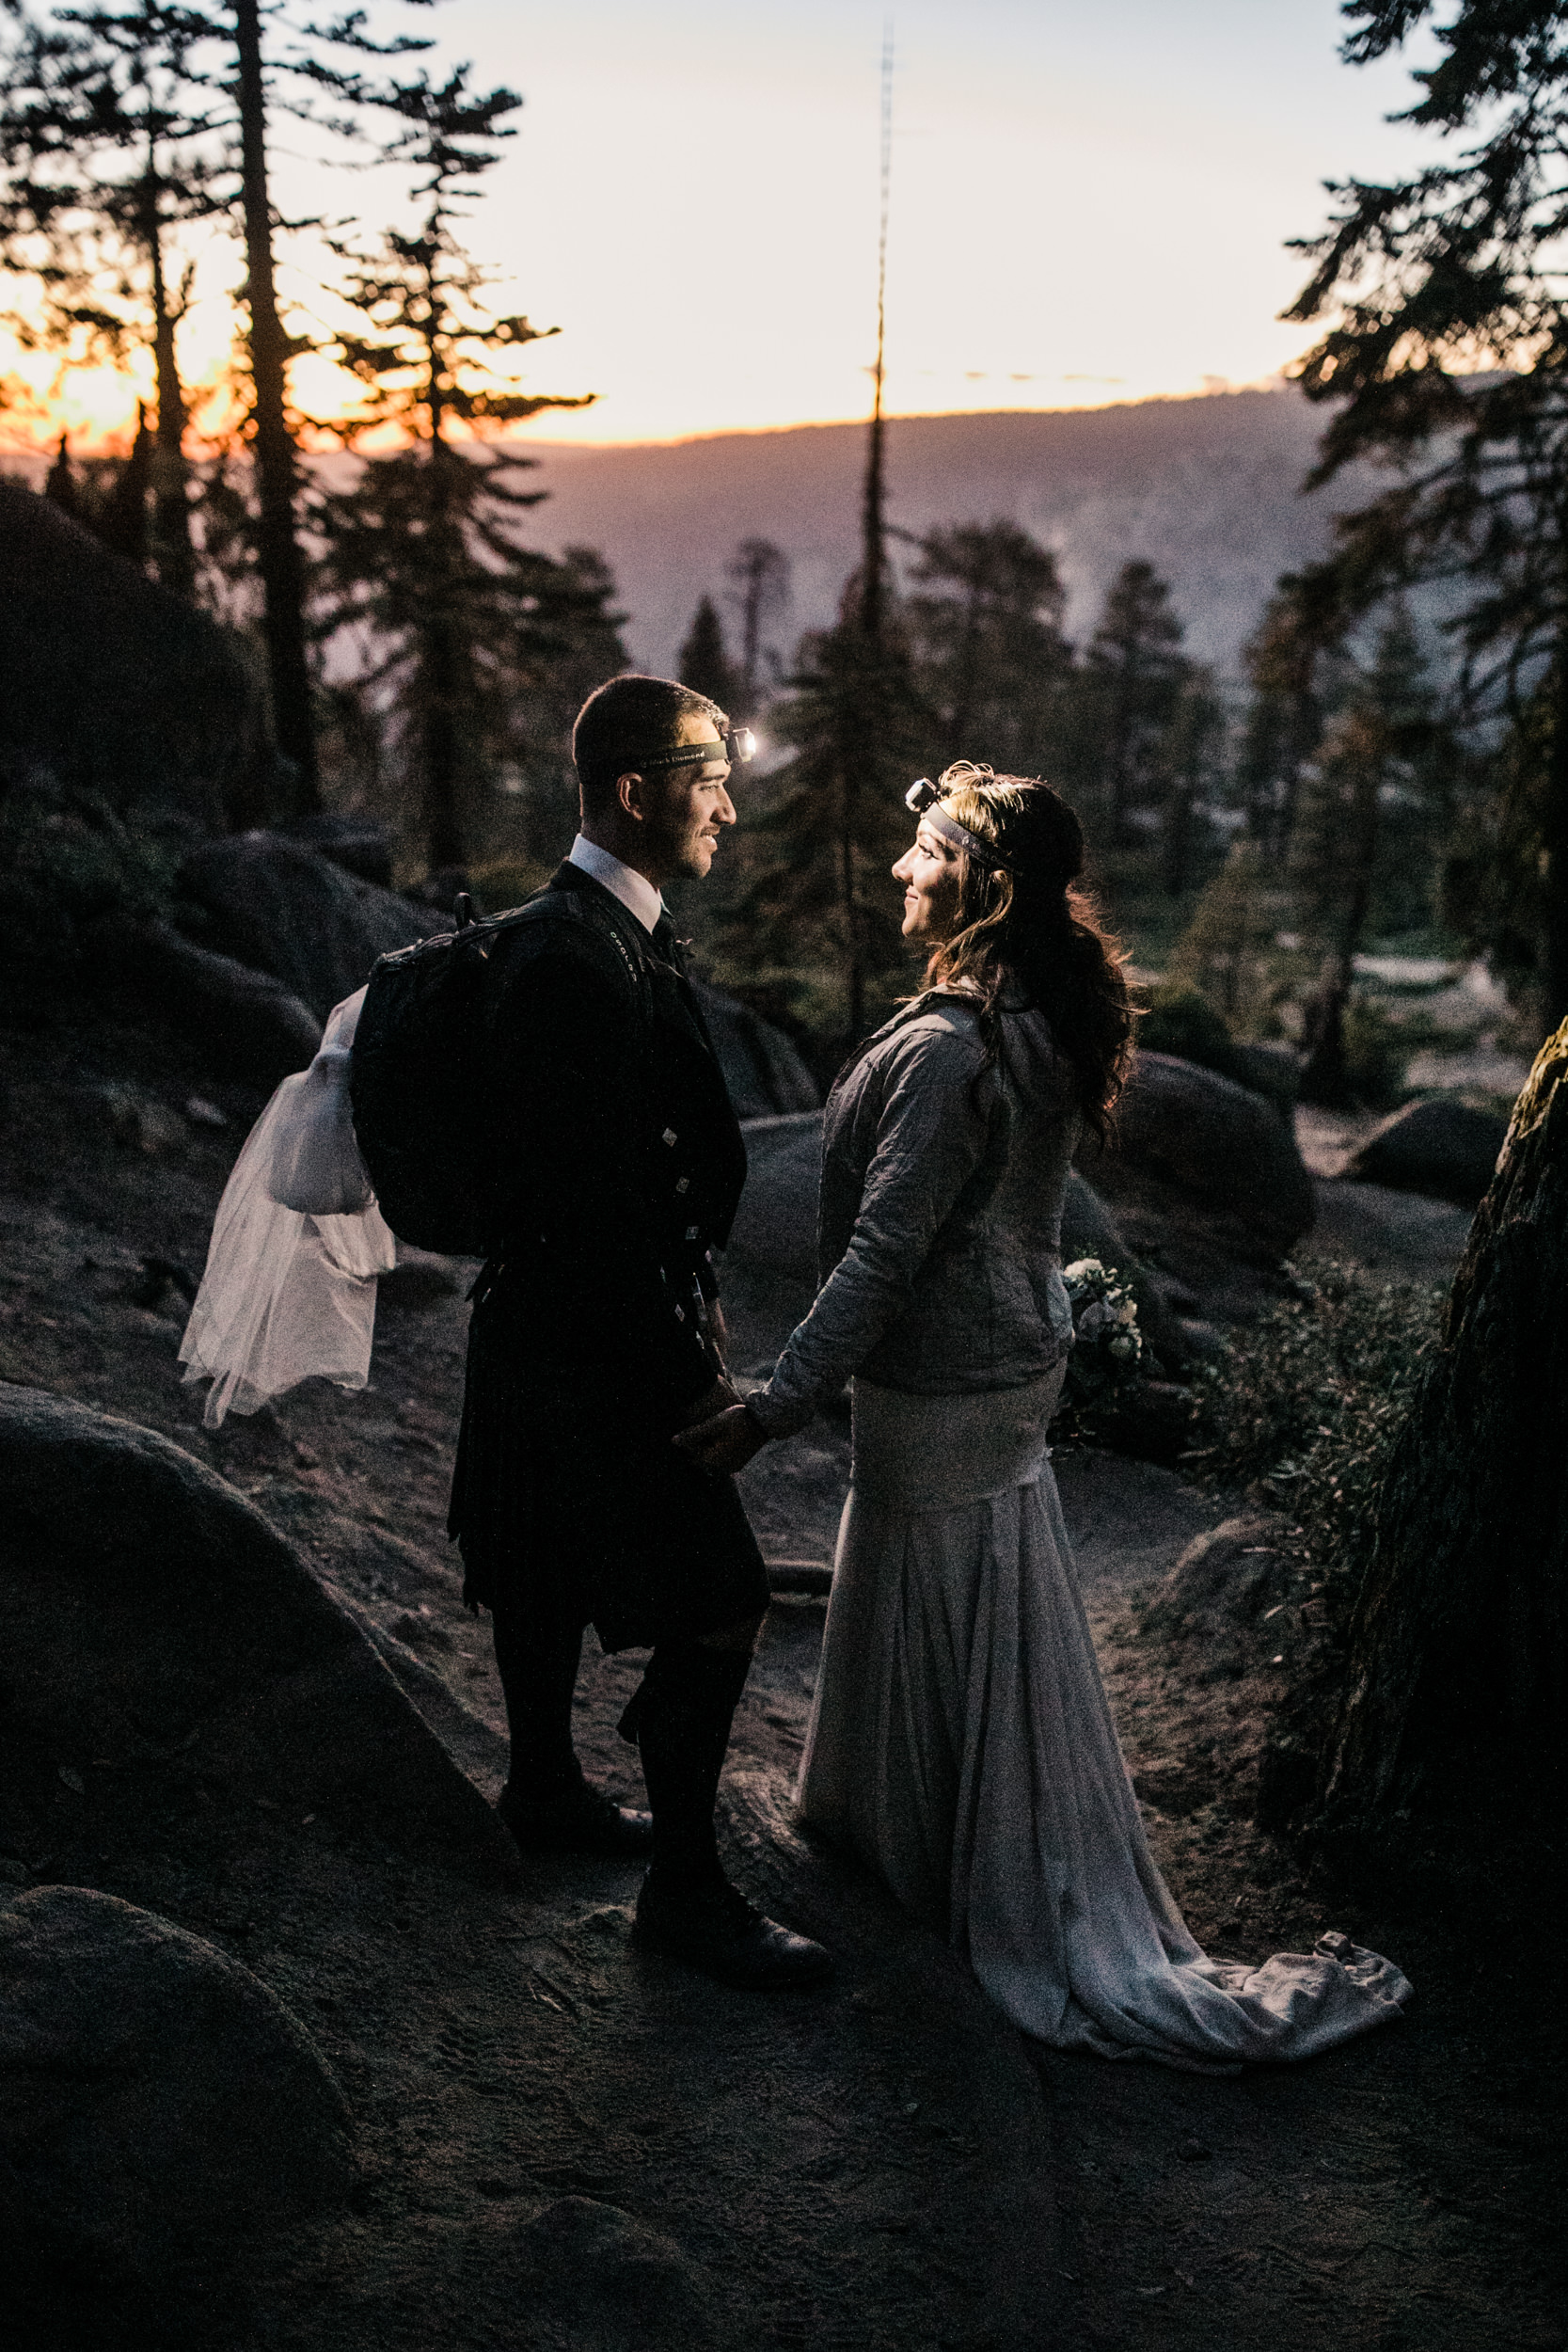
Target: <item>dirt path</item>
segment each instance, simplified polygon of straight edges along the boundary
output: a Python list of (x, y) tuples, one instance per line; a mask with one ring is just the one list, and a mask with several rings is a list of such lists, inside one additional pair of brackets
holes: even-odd
[[(1199, 1938), (1219, 1952), (1261, 1956), (1336, 1926), (1399, 1957), (1419, 1992), (1409, 2022), (1307, 2068), (1214, 2081), (1038, 2052), (1001, 2023), (947, 1952), (850, 1869), (801, 1843), (787, 1808), (821, 1634), (818, 1603), (778, 1603), (737, 1724), (726, 1827), (736, 1874), (764, 1900), (833, 1941), (843, 1966), (833, 1988), (791, 2003), (757, 2004), (626, 1951), (634, 1873), (587, 1862), (531, 1863), (517, 1891), (476, 1890), (419, 1844), (331, 1850), (244, 1789), (223, 1838), (182, 1844), (163, 1816), (117, 1813), (112, 1837), (60, 1808), (42, 1855), (35, 1824), (0, 1825), (23, 1861), (163, 1910), (237, 1953), (311, 2022), (355, 2104), (363, 2172), (356, 2209), (298, 2253), (230, 2342), (294, 2348), (731, 2344), (958, 2348), (1214, 2345), (1270, 2352), (1306, 2319), (1381, 2352), (1561, 2344), (1543, 2252), (1556, 2226), (1551, 2087), (1561, 2075), (1528, 1971), (1474, 1920), (1380, 1908), (1312, 1881), (1246, 1817), (1231, 1766), (1256, 1734), (1257, 1693), (1197, 1679), (1128, 1609), (1219, 1511), (1166, 1471), (1081, 1454), (1057, 1467), (1118, 1720), (1164, 1865)], [(51, 1388), (166, 1432), (253, 1499), (358, 1614), (467, 1771), (488, 1793), (502, 1769), (499, 1700), (483, 1629), (465, 1615), (441, 1530), (466, 1313), (450, 1274), (428, 1268), (389, 1286), (369, 1391), (303, 1391), (269, 1413), (207, 1434), (173, 1364), (184, 1308), (150, 1259), (199, 1271), (215, 1195), (254, 1104), (227, 1096), (228, 1131), (191, 1127), (152, 1153), (117, 1141), (99, 1089), (127, 1066), (167, 1105), (212, 1086), (156, 1040), (54, 1029), (6, 1041), (7, 1132), (0, 1147), (0, 1377)], [(826, 1560), (847, 1477), (847, 1432), (830, 1422), (748, 1472), (751, 1503), (771, 1557)], [(636, 1762), (612, 1731), (637, 1664), (595, 1659), (583, 1677), (580, 1745), (590, 1769), (634, 1794)], [(741, 1337), (760, 1354), (784, 1305), (740, 1297)]]

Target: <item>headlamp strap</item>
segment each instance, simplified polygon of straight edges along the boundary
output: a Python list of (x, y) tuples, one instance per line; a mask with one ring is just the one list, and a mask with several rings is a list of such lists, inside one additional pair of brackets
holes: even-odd
[(905, 797), (908, 808), (955, 846), (963, 850), (984, 865), (1013, 872), (1014, 860), (995, 843), (987, 840), (962, 825), (940, 805), (940, 794), (929, 779), (922, 778), (912, 785)]
[(634, 764), (638, 771), (664, 769), (686, 764), (723, 761), (731, 766), (749, 763), (754, 755), (755, 738), (749, 728), (725, 724), (722, 734), (715, 739), (675, 745), (639, 755)]

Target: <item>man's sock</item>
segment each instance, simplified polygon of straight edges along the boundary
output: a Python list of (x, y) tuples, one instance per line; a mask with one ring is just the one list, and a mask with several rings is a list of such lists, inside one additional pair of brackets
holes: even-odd
[(689, 1643), (655, 1650), (642, 1683), (623, 1719), (622, 1732), (638, 1743), (654, 1820), (654, 1847), (649, 1883), (659, 1892), (677, 1894), (724, 1883), (715, 1837), (714, 1808), (734, 1713), (752, 1664), (751, 1650), (719, 1649)]
[(573, 1700), (580, 1659), (583, 1627), (569, 1621), (556, 1621), (506, 1603), (493, 1612), (495, 1653), (508, 1714), (512, 1756), (505, 1794), (529, 1802), (567, 1795), (582, 1782), (573, 1740)]

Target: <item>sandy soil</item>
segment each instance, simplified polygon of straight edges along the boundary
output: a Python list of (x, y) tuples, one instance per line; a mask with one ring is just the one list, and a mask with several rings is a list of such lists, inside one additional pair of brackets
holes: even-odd
[[(295, 2250), (224, 2340), (249, 2347), (722, 2344), (948, 2347), (1224, 2345), (1271, 2351), (1304, 2322), (1379, 2349), (1551, 2346), (1564, 2340), (1544, 2256), (1559, 2216), (1553, 2097), (1561, 2069), (1531, 1958), (1482, 1919), (1445, 1915), (1438, 1871), (1420, 1900), (1314, 1877), (1251, 1820), (1251, 1776), (1291, 1659), (1216, 1665), (1151, 1629), (1135, 1604), (1225, 1507), (1150, 1466), (1084, 1453), (1057, 1465), (1118, 1722), (1160, 1857), (1197, 1935), (1216, 1951), (1261, 1956), (1334, 1926), (1396, 1955), (1418, 1986), (1409, 2021), (1309, 2068), (1212, 2081), (1037, 2051), (993, 2014), (952, 1958), (855, 1872), (800, 1839), (787, 1803), (812, 1690), (822, 1608), (800, 1597), (776, 1603), (738, 1723), (725, 1808), (736, 1873), (761, 1899), (833, 1942), (843, 1964), (834, 1987), (788, 2004), (752, 2002), (625, 1949), (635, 1873), (586, 1861), (531, 1862), (512, 1893), (458, 1885), (427, 1852), (327, 1856), (256, 1792), (220, 1867), (120, 1809), (112, 1840), (62, 1815), (50, 1855), (31, 1830), (0, 1838), (35, 1877), (100, 1884), (164, 1911), (239, 1954), (311, 2022), (356, 2106), (362, 2174), (355, 2209)], [(182, 1274), (198, 1274), (216, 1193), (257, 1103), (135, 1027), (81, 1029), (66, 1015), (5, 1037), (0, 1167), (0, 1377), (52, 1389), (164, 1431), (258, 1502), (372, 1632), (466, 1771), (489, 1793), (503, 1769), (499, 1698), (483, 1627), (464, 1613), (442, 1525), (466, 1324), (460, 1269), (415, 1266), (387, 1287), (371, 1389), (357, 1397), (316, 1386), (212, 1434), (177, 1376)], [(749, 1501), (771, 1559), (826, 1562), (847, 1479), (847, 1430), (830, 1422), (748, 1472)], [(612, 1733), (637, 1661), (591, 1659), (578, 1701), (584, 1762), (624, 1793), (636, 1794), (635, 1759)], [(738, 1282), (740, 1360), (761, 1360), (789, 1292)], [(193, 1094), (226, 1112), (223, 1130), (182, 1115)], [(134, 1073), (147, 1117), (103, 1092)]]

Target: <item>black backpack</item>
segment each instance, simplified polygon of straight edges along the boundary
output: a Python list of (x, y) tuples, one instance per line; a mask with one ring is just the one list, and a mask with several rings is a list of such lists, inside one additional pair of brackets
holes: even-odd
[[(398, 1239), (447, 1256), (486, 1256), (499, 1242), (493, 1207), (493, 1152), (486, 1131), (485, 1107), (492, 1098), (484, 1065), (495, 978), (491, 959), (507, 933), (525, 924), (581, 918), (575, 896), (546, 888), (519, 907), (494, 917), (472, 919), (465, 894), (458, 901), (457, 930), (381, 956), (372, 970), (353, 1041), (350, 1092), (356, 1137), (382, 1214)], [(643, 1000), (646, 983), (617, 939), (617, 947)]]

